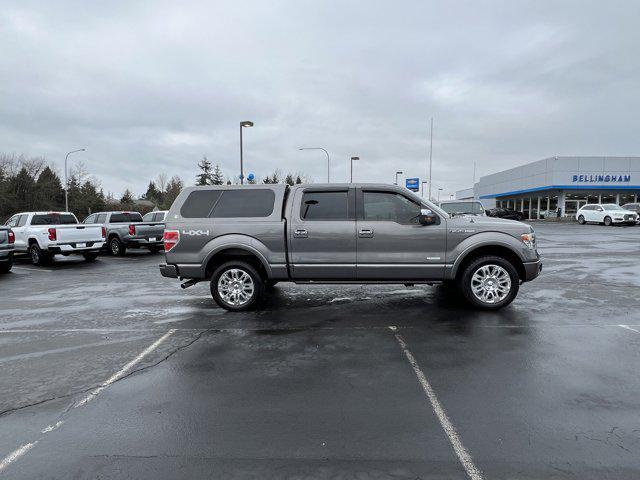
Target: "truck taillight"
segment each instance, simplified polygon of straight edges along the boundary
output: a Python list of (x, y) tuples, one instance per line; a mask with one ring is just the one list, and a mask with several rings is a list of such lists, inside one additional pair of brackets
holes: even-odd
[(15, 236), (14, 232), (10, 230), (8, 233), (8, 240), (9, 244), (14, 244), (15, 242)]
[(135, 229), (135, 225), (131, 224), (130, 226), (129, 224), (129, 234), (133, 236), (134, 235), (136, 234)]
[(103, 239), (106, 238), (106, 227), (104, 226), (101, 227), (102, 237)]
[(49, 228), (48, 231), (48, 237), (50, 241), (56, 241), (57, 239), (57, 232), (55, 228)]
[(179, 242), (180, 236), (179, 231), (175, 230), (165, 230), (163, 235), (164, 247), (165, 252), (170, 251)]

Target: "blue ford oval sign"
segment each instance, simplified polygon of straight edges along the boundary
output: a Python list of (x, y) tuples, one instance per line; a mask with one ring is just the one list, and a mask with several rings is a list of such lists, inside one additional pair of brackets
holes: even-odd
[(253, 173), (249, 173), (247, 177), (247, 178), (249, 181), (253, 181), (255, 177)]

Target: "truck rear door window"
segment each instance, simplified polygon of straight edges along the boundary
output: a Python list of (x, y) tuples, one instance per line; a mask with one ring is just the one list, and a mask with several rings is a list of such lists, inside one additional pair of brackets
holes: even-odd
[(57, 214), (54, 213), (50, 214), (37, 214), (33, 216), (31, 221), (31, 225), (55, 225), (74, 224), (78, 224), (77, 220), (74, 215), (70, 214)]
[(116, 213), (112, 214), (110, 219), (110, 223), (129, 223), (142, 222), (142, 217), (139, 213), (135, 212), (127, 212), (123, 213)]
[(348, 207), (348, 191), (344, 191), (316, 192), (305, 192), (303, 196), (300, 215), (303, 220), (349, 220)]

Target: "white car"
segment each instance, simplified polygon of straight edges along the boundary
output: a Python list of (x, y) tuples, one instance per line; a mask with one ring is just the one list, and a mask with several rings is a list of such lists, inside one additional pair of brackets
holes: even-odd
[(12, 216), (5, 224), (10, 227), (15, 235), (15, 254), (29, 254), (33, 265), (42, 265), (47, 263), (57, 254), (65, 255), (80, 254), (88, 261), (95, 260), (105, 242), (106, 232), (104, 226), (93, 224), (80, 224), (74, 214), (69, 212), (23, 212)]
[(607, 226), (615, 224), (626, 224), (633, 225), (636, 223), (638, 216), (636, 213), (627, 210), (616, 204), (588, 204), (580, 208), (576, 214), (576, 218), (579, 224), (583, 225), (590, 222), (603, 224)]

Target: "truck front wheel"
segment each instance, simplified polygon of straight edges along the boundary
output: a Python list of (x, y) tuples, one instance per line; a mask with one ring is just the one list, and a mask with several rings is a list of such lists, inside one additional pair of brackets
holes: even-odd
[(466, 300), (474, 306), (482, 309), (493, 310), (499, 309), (511, 303), (516, 296), (519, 288), (519, 276), (514, 266), (505, 258), (497, 256), (483, 256), (472, 261), (464, 270), (459, 279), (461, 290)]
[(218, 305), (223, 308), (230, 311), (245, 311), (254, 308), (264, 292), (265, 287), (264, 282), (256, 270), (250, 264), (239, 261), (231, 261), (222, 265), (216, 269), (212, 277), (210, 287), (213, 298)]

